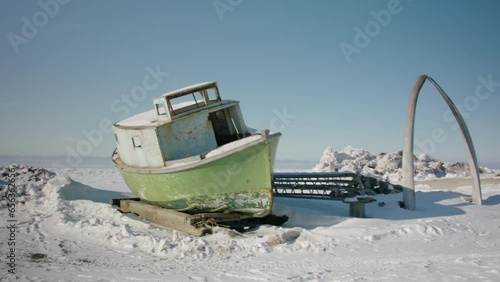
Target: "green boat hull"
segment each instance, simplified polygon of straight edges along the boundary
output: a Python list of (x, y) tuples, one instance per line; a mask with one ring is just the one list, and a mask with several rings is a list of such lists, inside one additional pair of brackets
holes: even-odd
[(163, 207), (181, 211), (198, 212), (238, 212), (255, 217), (262, 217), (271, 213), (273, 201), (272, 190), (272, 172), (275, 155), (279, 138), (273, 138), (215, 160), (201, 163), (184, 170), (163, 173), (158, 171), (139, 171), (119, 169), (126, 183), (133, 193), (144, 201)]

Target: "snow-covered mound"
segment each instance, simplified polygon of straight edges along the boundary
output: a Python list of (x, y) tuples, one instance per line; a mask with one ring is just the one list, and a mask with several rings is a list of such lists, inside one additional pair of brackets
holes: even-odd
[[(402, 151), (391, 153), (382, 153), (374, 154), (362, 149), (354, 148), (349, 146), (340, 151), (333, 151), (331, 147), (326, 148), (320, 161), (313, 169), (313, 171), (340, 171), (338, 172), (347, 171), (354, 172), (392, 182), (396, 182), (402, 180)], [(423, 180), (441, 177), (466, 177), (470, 175), (469, 165), (466, 163), (454, 163), (444, 162), (426, 154), (422, 154), (414, 158), (415, 180)], [(493, 173), (493, 170), (486, 168), (480, 168), (480, 173)]]
[(56, 174), (40, 167), (35, 167), (15, 164), (7, 166), (0, 167), (0, 207), (5, 206), (7, 199), (4, 197), (8, 188), (12, 194), (13, 193), (17, 201), (25, 201), (26, 197), (39, 195), (43, 186)]

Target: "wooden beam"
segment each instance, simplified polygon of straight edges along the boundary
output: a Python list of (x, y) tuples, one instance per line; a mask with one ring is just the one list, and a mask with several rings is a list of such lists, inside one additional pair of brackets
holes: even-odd
[(115, 199), (115, 201), (120, 211), (134, 213), (146, 220), (164, 227), (177, 230), (183, 232), (196, 236), (203, 236), (212, 232), (211, 228), (203, 226), (199, 227), (194, 226), (196, 217), (192, 215), (160, 207), (140, 201), (128, 199)]

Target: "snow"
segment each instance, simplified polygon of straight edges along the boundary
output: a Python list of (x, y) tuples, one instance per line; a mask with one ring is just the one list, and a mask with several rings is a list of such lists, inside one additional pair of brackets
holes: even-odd
[(347, 203), (353, 203), (358, 202), (358, 199), (356, 197), (353, 197), (349, 198), (345, 198), (343, 201)]
[[(392, 182), (398, 182), (402, 180), (402, 151), (391, 153), (382, 153), (374, 154), (362, 149), (354, 148), (349, 146), (339, 151), (333, 151), (332, 147), (327, 147), (324, 151), (319, 163), (311, 171), (347, 171), (361, 174)], [(465, 163), (454, 163), (444, 162), (426, 154), (422, 154), (415, 158), (415, 180), (428, 180), (443, 177), (466, 177), (470, 176), (469, 164)], [(494, 173), (491, 169), (483, 167), (479, 169), (484, 173)]]
[(137, 114), (128, 118), (118, 122), (117, 125), (124, 126), (147, 126), (154, 125), (158, 120), (156, 111), (154, 109), (138, 114)]
[[(115, 169), (96, 168), (56, 169), (50, 171), (22, 166), (1, 167), (0, 172), (7, 172), (9, 168), (16, 170), (16, 185), (21, 188), (16, 191), (17, 201), (15, 215), (17, 227), (15, 253), (16, 258), (15, 275), (8, 273), (9, 265), (1, 263), (2, 278), (9, 281), (277, 281), (498, 281), (500, 274), (500, 180), (497, 172), (488, 176), (483, 186), (484, 206), (467, 202), (472, 184), (462, 184), (463, 178), (442, 178), (420, 182), (416, 190), (417, 210), (410, 211), (399, 208), (398, 201), (402, 201), (402, 194), (375, 195), (377, 202), (365, 205), (368, 218), (349, 218), (349, 205), (339, 201), (275, 198), (274, 214), (287, 214), (291, 219), (281, 227), (263, 225), (255, 230), (241, 234), (221, 229), (213, 235), (197, 238), (150, 224), (133, 215), (121, 213), (107, 203), (110, 198), (133, 196)], [(0, 209), (0, 250), (4, 263), (9, 250), (7, 226), (8, 210), (5, 206)], [(3, 191), (10, 180), (4, 174), (0, 181)], [(439, 182), (440, 189), (430, 187)]]

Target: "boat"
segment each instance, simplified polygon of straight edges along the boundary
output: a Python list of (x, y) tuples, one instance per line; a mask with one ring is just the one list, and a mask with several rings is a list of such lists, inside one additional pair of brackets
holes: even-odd
[(281, 133), (267, 130), (257, 130), (247, 127), (238, 101), (221, 99), (217, 83), (213, 81), (196, 84), (167, 93), (153, 99), (153, 109), (116, 122), (113, 126), (116, 148), (112, 155), (112, 162), (117, 167), (130, 190), (143, 201), (160, 207), (188, 213), (238, 213), (251, 217), (264, 217), (271, 213), (273, 204), (272, 183), (272, 172), (279, 140)]

